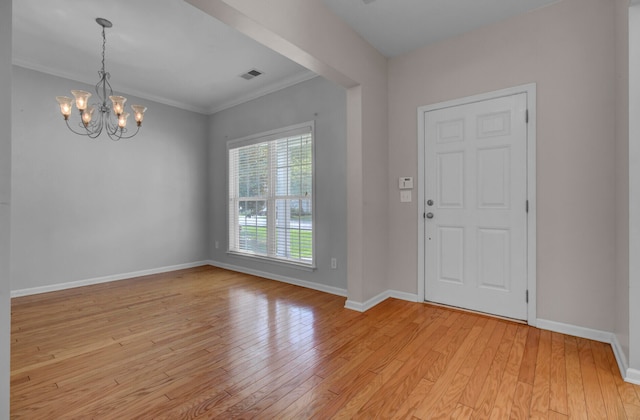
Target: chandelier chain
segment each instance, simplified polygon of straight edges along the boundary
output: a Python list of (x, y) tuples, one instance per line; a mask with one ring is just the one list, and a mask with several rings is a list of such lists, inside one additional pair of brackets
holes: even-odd
[(103, 27), (102, 30), (102, 36), (103, 40), (102, 47), (102, 70), (104, 74), (105, 68), (105, 56), (106, 44), (106, 40), (105, 27)]
[[(102, 66), (101, 71), (99, 71), (100, 80), (96, 86), (96, 92), (103, 103), (99, 104), (103, 112), (107, 112), (111, 111), (107, 105), (107, 100), (109, 96), (113, 94), (111, 86), (109, 82), (110, 74), (106, 70), (106, 27), (102, 25), (102, 49), (101, 64)], [(99, 92), (101, 88), (102, 92)]]

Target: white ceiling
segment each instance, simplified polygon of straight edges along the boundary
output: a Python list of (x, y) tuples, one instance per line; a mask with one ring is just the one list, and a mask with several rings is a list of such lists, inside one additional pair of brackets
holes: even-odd
[(560, 0), (322, 0), (332, 11), (346, 22), (381, 53), (388, 57), (393, 57), (440, 40), (467, 32), (553, 3)]
[[(202, 113), (209, 114), (300, 82), (315, 76), (312, 72), (266, 48), (181, 0), (13, 0), (13, 64), (92, 84), (98, 81), (102, 47), (101, 28), (95, 21), (96, 16), (111, 20), (114, 26), (107, 30), (106, 68), (111, 74), (111, 83), (116, 93), (132, 95)], [(371, 0), (336, 0), (321, 0), (336, 14), (350, 25), (385, 56), (392, 57), (436, 41), (468, 31), (554, 2), (559, 0)], [(252, 69), (260, 70), (265, 74), (248, 81), (238, 76)]]
[[(313, 73), (252, 40), (181, 0), (13, 0), (13, 62), (18, 65), (95, 85), (101, 64), (102, 28), (95, 21), (96, 16), (105, 18), (113, 22), (113, 27), (106, 30), (106, 69), (111, 75), (111, 85), (116, 93), (133, 95), (194, 111), (208, 114), (313, 77)], [(255, 68), (265, 73), (249, 81), (238, 76)], [(67, 91), (59, 94), (71, 96)]]

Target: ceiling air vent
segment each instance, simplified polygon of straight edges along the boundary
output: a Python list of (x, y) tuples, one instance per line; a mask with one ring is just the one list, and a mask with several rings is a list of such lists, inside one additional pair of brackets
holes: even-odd
[(255, 69), (253, 69), (239, 76), (246, 80), (250, 80), (256, 77), (261, 75), (263, 73)]

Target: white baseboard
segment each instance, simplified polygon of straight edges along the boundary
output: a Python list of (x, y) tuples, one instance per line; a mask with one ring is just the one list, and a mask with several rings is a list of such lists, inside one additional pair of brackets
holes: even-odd
[(537, 326), (538, 328), (565, 334), (611, 344), (613, 339), (614, 334), (610, 332), (598, 330), (552, 321), (541, 319), (537, 319)]
[(285, 276), (278, 275), (258, 270), (251, 269), (244, 267), (219, 262), (212, 260), (205, 262), (212, 266), (261, 277), (307, 288), (320, 291), (327, 293), (345, 297), (347, 296), (347, 290), (345, 289), (335, 287), (313, 282), (306, 281)]
[(359, 302), (351, 300), (347, 300), (345, 303), (345, 308), (356, 311), (360, 312), (364, 312), (372, 308), (378, 304), (389, 298), (394, 298), (407, 301), (414, 302), (418, 302), (418, 298), (417, 294), (413, 294), (392, 290), (387, 290), (370, 299), (365, 302)]
[(552, 321), (537, 319), (537, 326), (538, 328), (569, 335), (606, 343), (611, 345), (617, 363), (622, 377), (627, 382), (640, 385), (640, 370), (629, 368), (627, 359), (617, 337), (614, 333), (600, 330), (598, 330)]
[(389, 293), (389, 297), (394, 298), (411, 302), (419, 302), (419, 299), (417, 294), (408, 293), (394, 290), (390, 290)]
[(344, 307), (347, 309), (359, 312), (364, 312), (366, 311), (365, 306), (363, 303), (347, 299)]
[(374, 297), (364, 302), (359, 302), (352, 300), (348, 299), (345, 303), (345, 308), (348, 309), (360, 312), (364, 312), (368, 310), (390, 297), (389, 291), (385, 291)]
[(57, 284), (17, 290), (11, 291), (12, 298), (56, 291), (85, 286), (98, 284), (127, 279), (143, 276), (156, 274), (201, 266), (208, 265), (208, 261), (199, 261), (190, 263), (168, 266), (152, 269), (138, 271), (107, 276)]
[(346, 297), (347, 293), (346, 289), (337, 288), (320, 284), (272, 274), (258, 270), (253, 270), (238, 266), (218, 262), (211, 260), (201, 261), (132, 272), (101, 277), (57, 284), (17, 290), (11, 291), (12, 298), (73, 288), (110, 282), (143, 276), (156, 274), (207, 265), (228, 269), (234, 271), (241, 272), (308, 288), (340, 296)]
[(626, 372), (626, 376), (624, 378), (626, 382), (633, 383), (633, 384), (640, 385), (640, 370), (637, 369), (627, 368)]
[(628, 371), (629, 371), (627, 358), (618, 339), (616, 335), (612, 333), (611, 345), (614, 353), (615, 358), (617, 363), (622, 377), (626, 380), (632, 382), (628, 380)]

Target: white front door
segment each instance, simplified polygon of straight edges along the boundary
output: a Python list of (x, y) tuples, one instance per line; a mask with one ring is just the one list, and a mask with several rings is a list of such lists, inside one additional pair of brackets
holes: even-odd
[(527, 320), (527, 150), (526, 93), (512, 95), (429, 111), (424, 114), (425, 156), (425, 300), (517, 319)]

